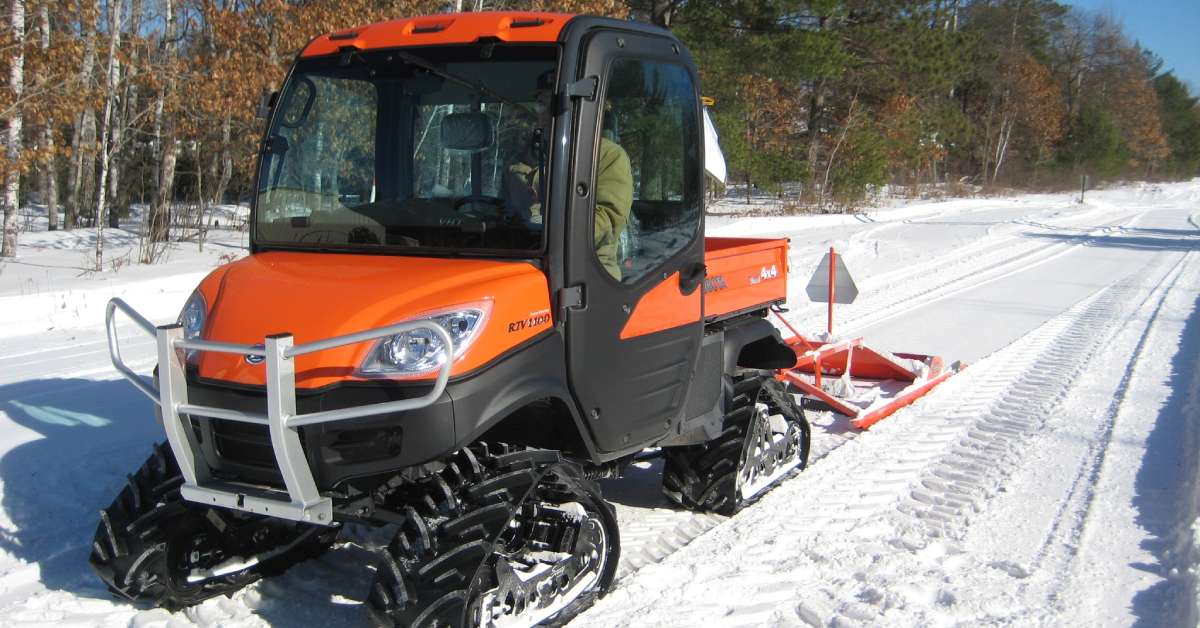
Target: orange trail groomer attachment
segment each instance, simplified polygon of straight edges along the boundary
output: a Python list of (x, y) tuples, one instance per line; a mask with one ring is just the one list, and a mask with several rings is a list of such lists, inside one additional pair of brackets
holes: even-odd
[(821, 402), (834, 411), (849, 418), (850, 426), (865, 429), (915, 401), (965, 367), (958, 361), (946, 367), (941, 357), (908, 353), (891, 353), (875, 350), (865, 346), (861, 337), (830, 342), (813, 341), (803, 336), (774, 309), (777, 319), (794, 335), (784, 341), (796, 352), (797, 360), (794, 367), (778, 370), (778, 379), (792, 385), (806, 397)]

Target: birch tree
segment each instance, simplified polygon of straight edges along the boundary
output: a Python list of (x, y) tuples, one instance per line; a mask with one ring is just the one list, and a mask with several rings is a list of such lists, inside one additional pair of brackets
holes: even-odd
[[(54, 133), (55, 119), (52, 111), (43, 124), (41, 144), (42, 161), (40, 165), (41, 169), (41, 193), (47, 208), (48, 230), (52, 231), (57, 230), (59, 223), (58, 200), (58, 188), (56, 174), (56, 150)], [(48, 57), (50, 48), (51, 27), (49, 2), (43, 0), (38, 7), (39, 21), (40, 47), (44, 57)], [(44, 71), (37, 77), (42, 93), (47, 94), (50, 72)]]
[(0, 257), (15, 257), (17, 245), (17, 212), (19, 202), (22, 142), (22, 126), (23, 122), (21, 98), (24, 90), (25, 0), (11, 0), (10, 13), (10, 33), (11, 41), (9, 89), (14, 102), (7, 121), (3, 205), (3, 233), (0, 248)]
[(110, 0), (109, 7), (110, 20), (109, 25), (109, 49), (107, 59), (107, 76), (105, 86), (105, 98), (103, 111), (102, 136), (100, 147), (100, 158), (99, 181), (97, 186), (94, 222), (96, 237), (95, 260), (96, 270), (103, 270), (105, 213), (107, 209), (107, 184), (112, 154), (113, 122), (120, 68), (117, 56), (121, 34), (121, 13), (123, 0)]
[[(157, 95), (154, 108), (155, 116), (154, 144), (157, 158), (156, 171), (156, 188), (149, 216), (148, 240), (152, 243), (166, 242), (169, 238), (170, 211), (173, 198), (175, 173), (179, 150), (177, 143), (175, 116), (169, 108), (173, 109), (176, 87), (176, 78), (175, 74), (177, 17), (173, 0), (164, 0), (165, 29), (162, 40), (163, 67), (167, 74)], [(147, 247), (142, 261), (148, 263), (153, 261), (155, 246)]]
[(100, 0), (80, 0), (79, 11), (83, 45), (83, 53), (77, 80), (77, 88), (81, 94), (85, 106), (75, 115), (71, 143), (71, 161), (68, 173), (64, 228), (73, 230), (78, 224), (83, 203), (82, 192), (87, 170), (91, 163), (90, 156), (95, 140), (95, 113), (91, 103), (96, 59), (97, 20), (100, 13)]

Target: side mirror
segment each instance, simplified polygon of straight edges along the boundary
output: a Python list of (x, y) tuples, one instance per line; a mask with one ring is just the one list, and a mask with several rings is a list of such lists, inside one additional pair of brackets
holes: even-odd
[(491, 119), (487, 114), (475, 112), (449, 114), (443, 118), (440, 128), (440, 136), (443, 147), (449, 150), (476, 152), (486, 149), (492, 145), (494, 137), (493, 125)]
[(267, 92), (265, 89), (256, 110), (256, 117), (259, 119), (265, 119), (269, 118), (270, 114), (278, 99), (279, 95), (278, 91)]
[(301, 76), (289, 86), (288, 99), (282, 103), (280, 124), (287, 128), (298, 128), (304, 123), (310, 112), (317, 94), (317, 88), (311, 79), (306, 76)]

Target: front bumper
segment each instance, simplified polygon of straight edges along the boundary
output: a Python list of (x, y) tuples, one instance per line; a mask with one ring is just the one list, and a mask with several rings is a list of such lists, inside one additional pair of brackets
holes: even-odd
[[(114, 367), (160, 407), (164, 430), (183, 477), (181, 494), (186, 500), (270, 516), (325, 525), (333, 524), (332, 499), (320, 492), (299, 431), (352, 419), (386, 416), (426, 409), (443, 398), (452, 363), (448, 360), (441, 365), (431, 389), (421, 396), (357, 405), (301, 412), (295, 385), (294, 357), (425, 328), (440, 337), (447, 355), (453, 355), (454, 342), (444, 328), (430, 320), (418, 320), (295, 346), (291, 334), (270, 335), (258, 346), (185, 339), (179, 323), (156, 327), (120, 299), (111, 299), (106, 312), (109, 351)], [(188, 350), (221, 352), (263, 357), (266, 365), (265, 414), (261, 409), (231, 408), (194, 403), (189, 394), (184, 354)], [(267, 429), (270, 445), (284, 490), (222, 479), (202, 447), (203, 430), (196, 431), (195, 417), (203, 417), (211, 427), (214, 420), (234, 422)], [(159, 369), (157, 387), (146, 382), (130, 369), (121, 358), (115, 315), (118, 310), (131, 319), (143, 332), (156, 337)], [(205, 442), (215, 443), (215, 433)]]

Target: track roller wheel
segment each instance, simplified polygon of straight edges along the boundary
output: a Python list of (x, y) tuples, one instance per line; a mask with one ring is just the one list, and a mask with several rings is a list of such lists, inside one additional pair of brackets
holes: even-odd
[(732, 396), (728, 401), (721, 435), (712, 441), (699, 445), (664, 448), (663, 490), (670, 498), (686, 508), (732, 515), (792, 471), (806, 467), (810, 443), (810, 428), (802, 411), (782, 383), (767, 374), (756, 373), (735, 379)]
[(230, 594), (264, 576), (278, 574), (297, 563), (325, 552), (335, 540), (338, 528), (302, 524), (194, 504), (181, 499), (179, 489), (183, 480), (169, 447), (159, 444), (145, 464), (129, 477), (125, 487), (109, 507), (101, 511), (89, 562), (113, 594), (127, 600), (175, 611), (221, 594)]
[(561, 459), (557, 452), (477, 445), (455, 456), (470, 458), (479, 473), (470, 481), (451, 482), (465, 466), (453, 458), (440, 473), (417, 484), (429, 495), (439, 494), (437, 484), (450, 484), (453, 498), (426, 500), (406, 491), (404, 500), (418, 505), (404, 507), (405, 519), (384, 554), (367, 602), (374, 623), (382, 626), (429, 627), (561, 625), (592, 604), (613, 582), (619, 555), (619, 537), (614, 514), (594, 482), (584, 479), (579, 466)]

